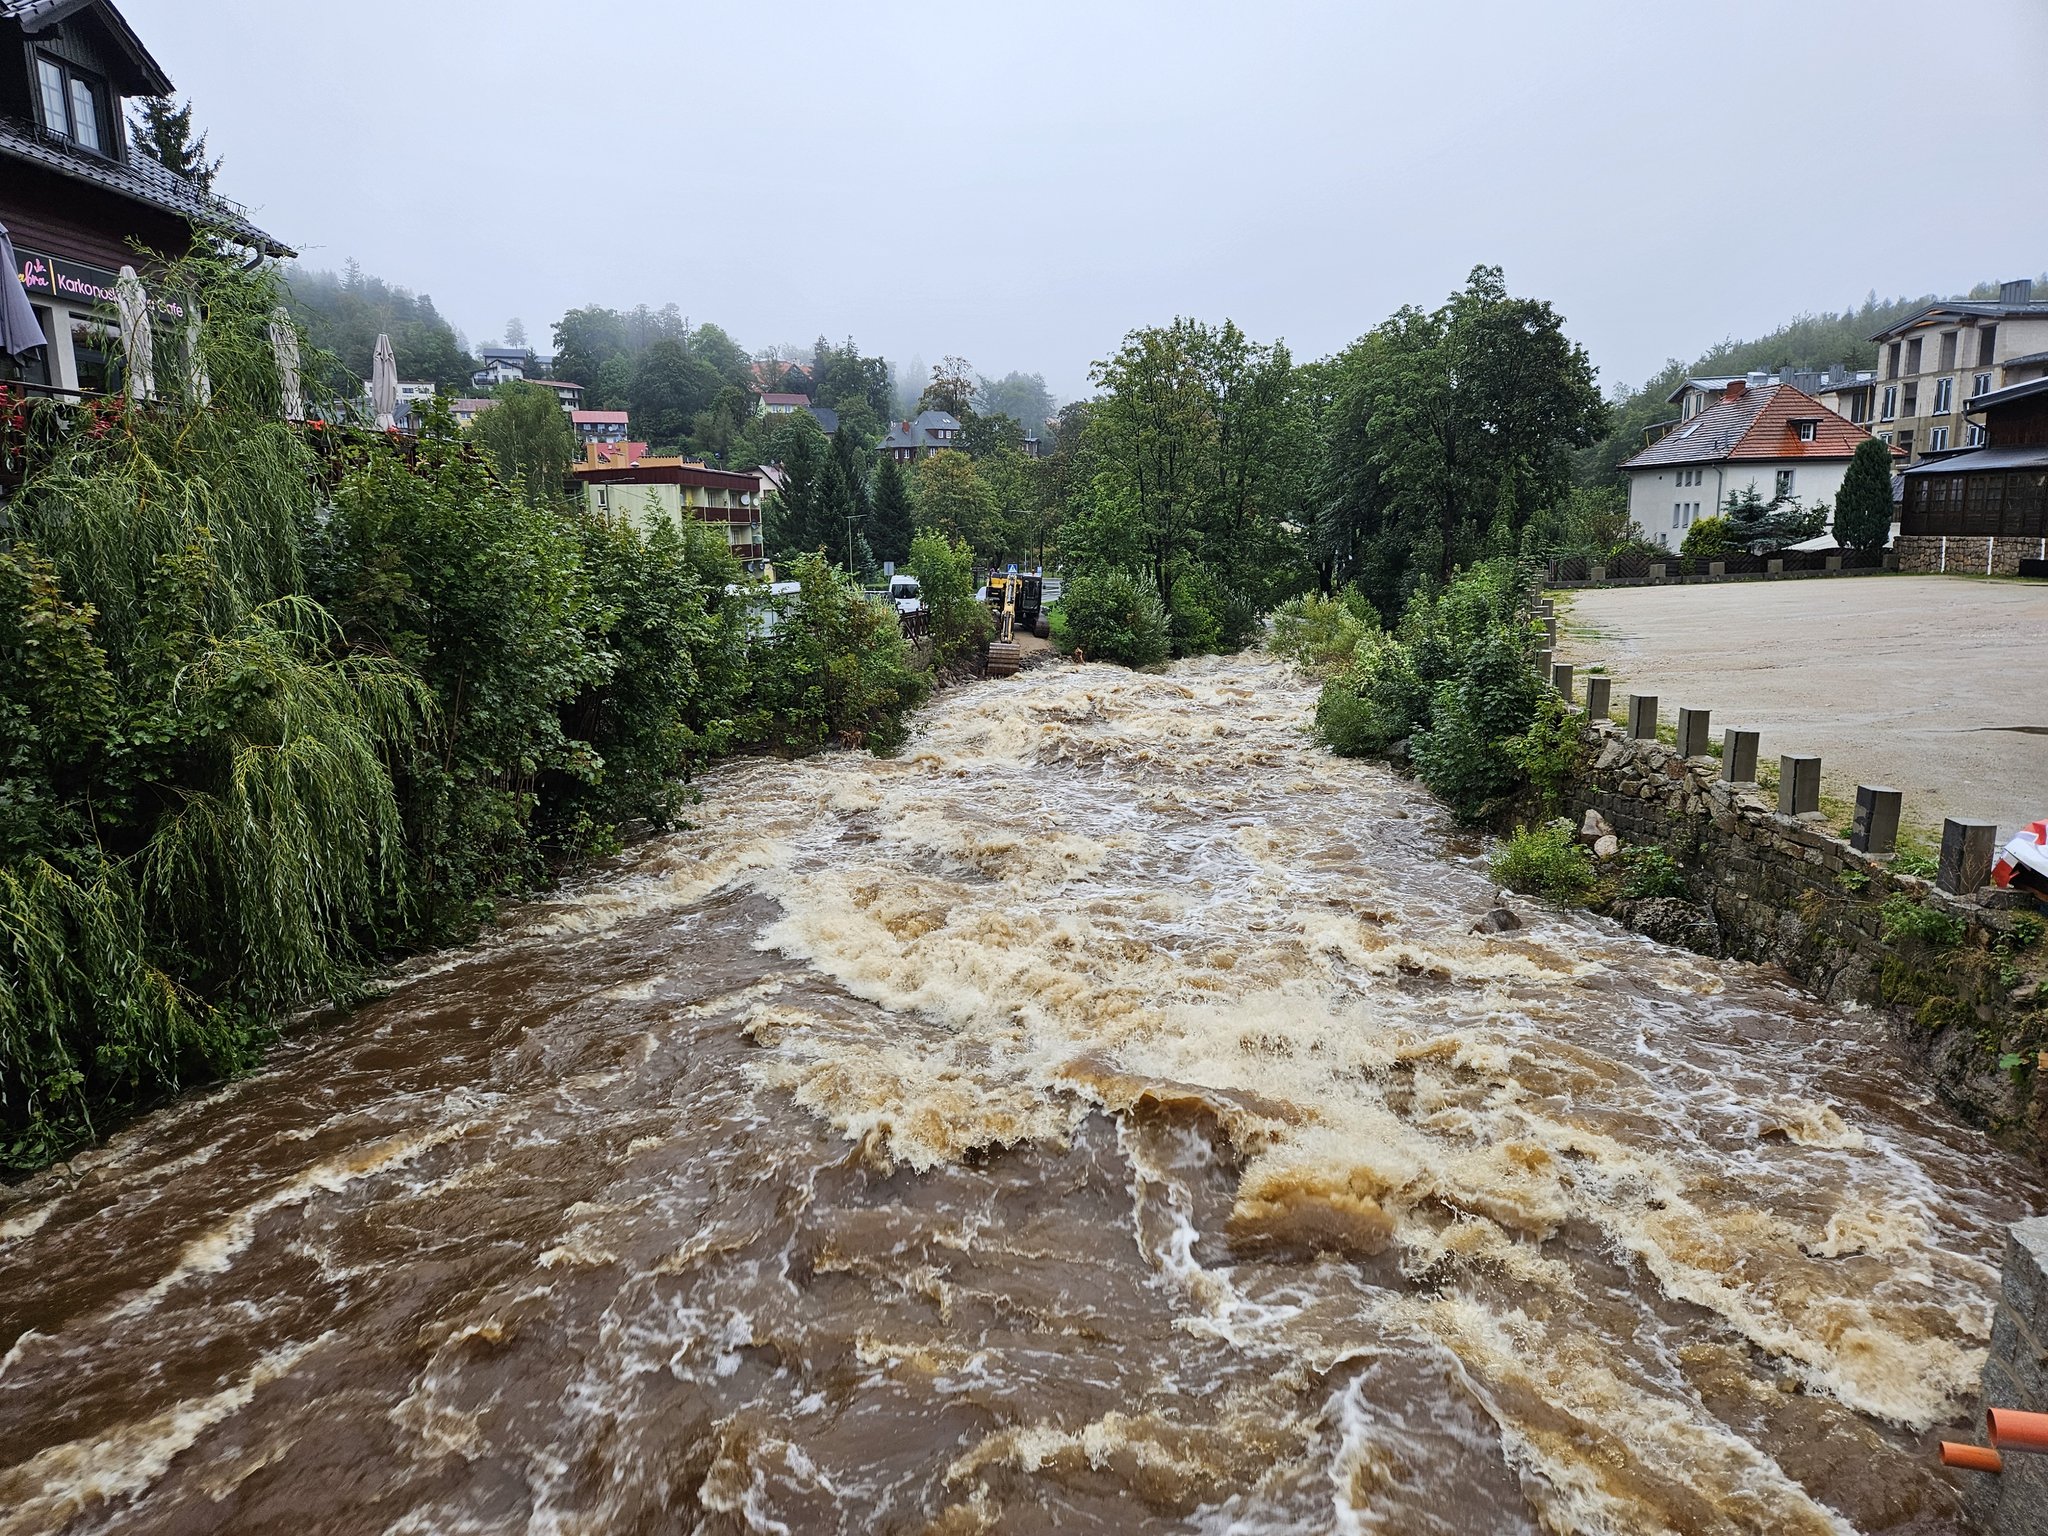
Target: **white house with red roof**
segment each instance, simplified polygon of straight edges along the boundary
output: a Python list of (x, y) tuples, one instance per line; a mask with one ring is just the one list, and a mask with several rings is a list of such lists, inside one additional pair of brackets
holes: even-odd
[(1858, 446), (1872, 434), (1788, 383), (1751, 388), (1745, 379), (1718, 380), (1722, 398), (1699, 409), (1620, 466), (1628, 480), (1630, 516), (1647, 538), (1673, 549), (1681, 545), (1686, 531), (1701, 518), (1724, 512), (1729, 498), (1753, 491), (1766, 502), (1782, 498), (1806, 507), (1832, 504)]

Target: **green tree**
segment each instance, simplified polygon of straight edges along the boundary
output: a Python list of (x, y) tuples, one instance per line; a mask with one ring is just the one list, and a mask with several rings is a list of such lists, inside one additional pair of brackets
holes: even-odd
[(1731, 548), (1746, 549), (1753, 553), (1768, 553), (1814, 537), (1822, 531), (1826, 514), (1821, 508), (1804, 509), (1798, 499), (1781, 493), (1766, 501), (1753, 485), (1727, 495), (1720, 514), (1726, 525), (1726, 538)]
[(988, 606), (975, 596), (973, 552), (965, 542), (934, 532), (919, 533), (910, 546), (908, 567), (918, 581), (922, 601), (930, 614), (935, 665), (941, 668), (976, 653), (991, 633)]
[(511, 381), (496, 390), (496, 404), (476, 417), (471, 429), (474, 437), (502, 477), (520, 483), (527, 501), (536, 504), (559, 504), (563, 500), (571, 465), (577, 460), (578, 443), (570, 421), (554, 390), (527, 381)]
[(1330, 415), (1323, 540), (1334, 553), (1333, 579), (1360, 582), (1377, 608), (1391, 612), (1424, 585), (1446, 583), (1455, 570), (1486, 555), (1515, 552), (1530, 524), (1568, 494), (1571, 451), (1591, 441), (1606, 419), (1590, 362), (1547, 302), (1510, 297), (1499, 268), (1478, 267), (1461, 291), (1434, 312), (1407, 306), (1338, 359), (1340, 377)]
[(771, 497), (763, 523), (770, 555), (780, 563), (804, 554), (822, 554), (829, 562), (845, 566), (851, 530), (856, 564), (861, 556), (860, 528), (849, 530), (847, 518), (860, 516), (840, 450), (808, 414), (800, 412), (786, 418), (772, 440), (774, 458), (783, 465), (787, 487)]
[(172, 97), (149, 97), (138, 100), (140, 111), (130, 124), (135, 142), (149, 157), (197, 185), (202, 191), (211, 193), (222, 162), (220, 158), (207, 159), (207, 135), (193, 136), (193, 113), (190, 101), (181, 106)]
[(1091, 661), (1112, 662), (1136, 669), (1166, 661), (1171, 647), (1168, 614), (1147, 577), (1119, 570), (1100, 570), (1068, 579), (1059, 606), (1064, 641)]
[(901, 467), (892, 456), (882, 460), (874, 476), (871, 523), (871, 541), (876, 559), (902, 564), (911, 556), (914, 522), (910, 491)]
[(949, 355), (933, 367), (931, 377), (917, 403), (917, 411), (938, 410), (949, 413), (965, 424), (974, 413), (973, 408), (977, 385), (971, 366), (965, 359)]
[[(597, 305), (568, 310), (553, 326), (556, 377), (583, 384), (592, 409), (617, 409), (623, 403), (630, 380), (630, 366), (625, 319), (618, 312)], [(608, 385), (600, 373), (614, 359), (623, 363), (626, 371), (623, 377), (615, 375)]]
[(313, 549), (316, 590), (350, 633), (374, 642), (426, 681), (437, 705), (432, 733), (409, 770), (405, 801), (418, 919), (437, 938), (465, 935), (500, 893), (533, 888), (545, 875), (547, 849), (536, 837), (532, 819), (544, 778), (595, 775), (599, 765), (591, 750), (564, 731), (563, 707), (604, 676), (605, 657), (586, 632), (592, 605), (572, 520), (551, 504), (531, 502), (497, 481), (459, 433), (430, 429), (405, 448), (373, 440), (343, 474)]
[(976, 413), (965, 420), (962, 437), (965, 450), (973, 459), (984, 460), (1003, 450), (1021, 455), (1026, 434), (1022, 425), (1012, 417), (1000, 414), (986, 415)]
[(965, 542), (979, 554), (990, 557), (1004, 553), (995, 500), (972, 459), (964, 453), (946, 451), (934, 454), (915, 465), (913, 473), (915, 525), (919, 532), (933, 532)]
[(1163, 604), (1172, 605), (1174, 589), (1197, 566), (1205, 572), (1188, 586), (1210, 594), (1217, 643), (1233, 649), (1248, 634), (1260, 611), (1313, 581), (1307, 529), (1308, 468), (1316, 462), (1314, 418), (1286, 346), (1254, 344), (1230, 321), (1216, 328), (1183, 318), (1166, 327), (1131, 332), (1115, 356), (1094, 368), (1100, 393), (1087, 409), (1082, 453), (1091, 472), (1078, 495), (1068, 473), (1055, 465), (1048, 477), (1068, 487), (1058, 538), (1072, 569), (1146, 569)]
[(664, 448), (679, 448), (688, 437), (694, 417), (712, 405), (724, 383), (714, 368), (691, 356), (683, 341), (670, 337), (659, 337), (648, 346), (635, 363), (629, 397), (635, 430), (651, 443)]
[(905, 716), (928, 696), (926, 674), (914, 666), (895, 611), (887, 604), (868, 600), (849, 578), (816, 554), (804, 554), (792, 560), (790, 573), (800, 589), (794, 596), (778, 600), (775, 626), (756, 654), (747, 726), (756, 743), (789, 752), (811, 752), (837, 739), (849, 745), (864, 744), (879, 754), (896, 751), (905, 736)]
[(1834, 537), (1842, 546), (1857, 550), (1881, 549), (1889, 542), (1893, 517), (1892, 482), (1893, 466), (1890, 446), (1873, 437), (1859, 443), (1834, 503)]

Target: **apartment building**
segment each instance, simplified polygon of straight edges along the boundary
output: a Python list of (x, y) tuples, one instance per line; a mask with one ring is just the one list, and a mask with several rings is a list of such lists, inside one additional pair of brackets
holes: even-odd
[(608, 522), (629, 522), (645, 530), (662, 518), (679, 525), (686, 517), (724, 529), (731, 552), (740, 560), (759, 560), (764, 554), (761, 480), (757, 474), (714, 470), (699, 462), (672, 457), (643, 457), (632, 463), (616, 463), (600, 452), (589, 454), (585, 462), (572, 467), (571, 474), (591, 514)]
[(1984, 445), (1984, 425), (1967, 420), (1965, 402), (2048, 373), (2048, 299), (2036, 299), (2032, 280), (2003, 283), (1997, 300), (1955, 300), (1933, 303), (1872, 338), (1880, 350), (1873, 430), (1903, 451), (1907, 463), (1918, 463), (1926, 457)]

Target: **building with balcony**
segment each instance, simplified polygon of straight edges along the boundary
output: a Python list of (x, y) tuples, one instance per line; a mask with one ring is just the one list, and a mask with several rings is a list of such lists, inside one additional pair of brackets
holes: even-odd
[(631, 464), (596, 462), (592, 459), (573, 467), (571, 473), (591, 514), (609, 521), (626, 521), (644, 530), (663, 518), (679, 525), (685, 516), (723, 529), (732, 552), (741, 561), (764, 558), (761, 481), (756, 474), (712, 469), (700, 463), (673, 457), (644, 457)]
[(1951, 300), (1930, 304), (1872, 338), (1880, 346), (1874, 429), (1880, 437), (1904, 450), (1905, 460), (1916, 465), (1928, 457), (1983, 445), (1987, 439), (1985, 426), (1967, 420), (1966, 401), (1990, 397), (2008, 386), (2048, 374), (2048, 300), (2036, 298), (2033, 282), (2024, 279), (2003, 284), (1997, 300)]
[(111, 309), (118, 270), (137, 265), (147, 283), (150, 263), (137, 257), (131, 241), (171, 259), (190, 249), (196, 225), (229, 243), (263, 255), (290, 256), (289, 249), (254, 225), (246, 210), (166, 168), (131, 143), (126, 126), (127, 99), (170, 95), (173, 84), (110, 0), (0, 0), (0, 218), (15, 246), (19, 269), (0, 278), (22, 283), (49, 345), (19, 358), (0, 357), (0, 379), (57, 391), (102, 392), (114, 385), (117, 365)]
[(580, 443), (587, 445), (595, 443), (607, 444), (623, 442), (629, 436), (630, 417), (627, 411), (579, 410), (570, 411), (571, 422)]

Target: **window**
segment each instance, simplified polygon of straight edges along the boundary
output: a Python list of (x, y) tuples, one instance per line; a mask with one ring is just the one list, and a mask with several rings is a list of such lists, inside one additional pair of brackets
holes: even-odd
[(1949, 435), (1949, 428), (1945, 426), (1931, 428), (1928, 444), (1928, 451), (1933, 452), (1945, 451), (1948, 447)]
[(1940, 338), (1939, 354), (1940, 358), (1939, 366), (1941, 370), (1946, 371), (1954, 369), (1957, 363), (1958, 332), (1950, 331), (1942, 334)]
[(1909, 375), (1916, 375), (1921, 372), (1923, 342), (1923, 338), (1915, 338), (1907, 343), (1905, 372)]
[(1809, 420), (1804, 420), (1797, 423), (1798, 436), (1800, 441), (1810, 443), (1816, 441), (1817, 431), (1817, 423)]
[(118, 345), (117, 334), (112, 327), (90, 321), (75, 321), (71, 328), (72, 343), (78, 381), (77, 386), (82, 392), (111, 393), (117, 386), (118, 370), (117, 353)]
[(1909, 383), (1904, 386), (1903, 403), (1903, 415), (1909, 418), (1918, 416), (1918, 383)]
[(1894, 385), (1886, 388), (1883, 393), (1881, 419), (1885, 421), (1891, 421), (1897, 418), (1899, 389)]
[(1886, 378), (1895, 380), (1900, 374), (1901, 343), (1895, 342), (1889, 345)]
[(1878, 434), (1879, 440), (1889, 446), (1893, 444), (1894, 440), (1894, 434), (1890, 432), (1882, 432)]
[(1982, 446), (1986, 441), (1986, 432), (1983, 426), (1976, 424), (1968, 425), (1966, 436), (1967, 446), (1974, 447)]
[(1683, 508), (1681, 503), (1674, 503), (1671, 526), (1675, 528), (1681, 526)]
[(1936, 415), (1945, 415), (1951, 412), (1953, 404), (1953, 379), (1944, 377), (1937, 382), (1935, 390), (1932, 413)]
[(1970, 392), (1972, 397), (1990, 392), (1992, 385), (1992, 374), (1988, 372), (1981, 372), (1974, 375)]
[(1978, 349), (1977, 360), (1980, 366), (1987, 366), (1993, 363), (1998, 326), (1994, 324), (1981, 326), (1978, 331)]
[(1794, 481), (1794, 470), (1781, 470), (1776, 472), (1775, 481), (1775, 496), (1779, 498), (1789, 497), (1792, 493)]
[(39, 54), (36, 60), (39, 92), (44, 125), (48, 130), (97, 153), (105, 153), (103, 91), (97, 82), (46, 56)]
[(1911, 429), (1900, 432), (1898, 439), (1898, 445), (1910, 458), (1914, 449), (1914, 433)]

